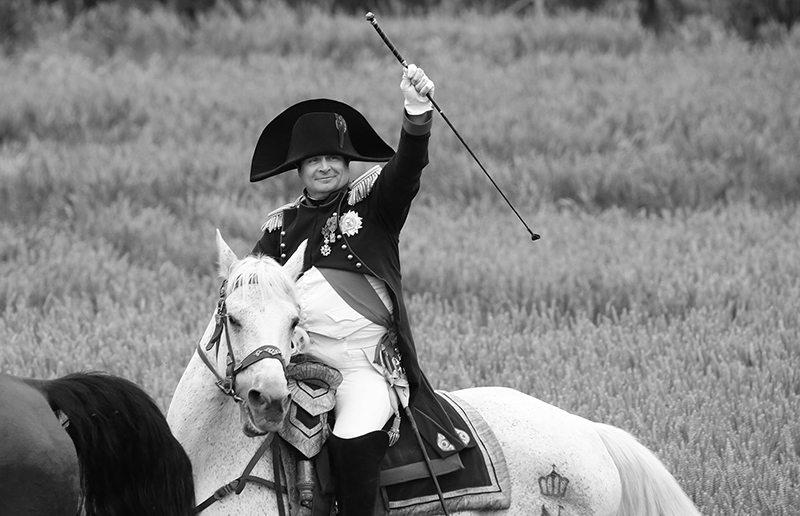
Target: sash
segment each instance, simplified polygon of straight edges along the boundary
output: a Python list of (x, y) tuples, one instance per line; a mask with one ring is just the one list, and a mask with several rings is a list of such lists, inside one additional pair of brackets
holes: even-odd
[(408, 380), (403, 368), (400, 354), (396, 347), (397, 336), (390, 312), (364, 274), (328, 268), (317, 268), (322, 275), (340, 297), (357, 312), (370, 321), (387, 329), (377, 345), (373, 362), (379, 369), (387, 381), (395, 415), (391, 428), (387, 431), (391, 447), (399, 440), (401, 419), (398, 404), (407, 407), (409, 402)]
[(388, 329), (392, 327), (391, 314), (365, 275), (359, 273), (329, 268), (318, 268), (318, 270), (339, 296), (353, 309), (370, 321)]

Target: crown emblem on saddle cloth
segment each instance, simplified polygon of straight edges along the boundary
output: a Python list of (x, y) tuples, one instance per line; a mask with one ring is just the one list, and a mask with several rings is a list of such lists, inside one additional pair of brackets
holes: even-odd
[(549, 475), (539, 477), (538, 481), (541, 494), (546, 497), (563, 498), (565, 494), (570, 481), (565, 477), (556, 472), (555, 464), (551, 472)]
[(302, 357), (295, 357), (287, 369), (287, 376), (289, 391), (292, 397), (288, 416), (278, 434), (307, 458), (311, 458), (318, 453), (329, 436), (328, 414), (335, 406), (335, 392), (343, 379), (338, 370), (316, 361), (307, 360)]

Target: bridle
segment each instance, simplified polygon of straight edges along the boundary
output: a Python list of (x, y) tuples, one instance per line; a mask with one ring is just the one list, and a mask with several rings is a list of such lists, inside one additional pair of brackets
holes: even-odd
[[(198, 343), (198, 353), (205, 364), (216, 377), (215, 385), (226, 395), (232, 397), (238, 404), (244, 400), (236, 394), (235, 381), (236, 375), (248, 367), (264, 359), (277, 359), (285, 369), (285, 364), (281, 350), (275, 346), (269, 345), (260, 346), (249, 353), (242, 361), (237, 363), (229, 336), (228, 323), (229, 318), (226, 307), (227, 289), (227, 280), (223, 280), (215, 313), (215, 330), (203, 351), (202, 341)], [(212, 347), (216, 347), (216, 354), (218, 355), (223, 332), (228, 350), (225, 375), (221, 375), (208, 357), (206, 352), (210, 351)]]
[[(275, 346), (269, 345), (261, 346), (250, 352), (242, 361), (237, 363), (229, 336), (228, 323), (229, 316), (226, 308), (227, 288), (227, 280), (223, 280), (215, 313), (215, 329), (204, 351), (202, 341), (198, 343), (197, 352), (207, 367), (216, 377), (215, 385), (226, 395), (238, 403), (244, 402), (242, 398), (235, 393), (235, 376), (248, 367), (264, 359), (278, 359), (286, 373), (286, 367), (281, 350)], [(280, 500), (282, 493), (284, 497), (288, 492), (286, 487), (281, 484), (278, 466), (281, 462), (279, 446), (273, 438), (275, 434), (269, 433), (239, 477), (221, 487), (204, 501), (195, 507), (194, 514), (198, 514), (213, 504), (233, 493), (240, 494), (248, 482), (260, 484), (275, 490), (278, 496), (278, 508), (280, 516), (285, 516), (284, 507)], [(273, 452), (273, 462), (274, 482), (249, 474), (265, 454), (271, 444)], [(223, 331), (228, 351), (225, 376), (221, 375), (206, 354), (215, 346), (217, 358)]]

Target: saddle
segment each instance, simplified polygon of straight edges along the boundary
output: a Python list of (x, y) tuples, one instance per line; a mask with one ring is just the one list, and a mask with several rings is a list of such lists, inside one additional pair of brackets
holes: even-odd
[[(289, 489), (289, 499), (297, 502), (290, 512), (295, 516), (330, 516), (332, 508), (335, 479), (332, 475), (325, 443), (331, 431), (328, 423), (334, 404), (335, 389), (341, 381), (341, 375), (334, 369), (317, 362), (304, 361), (291, 365), (287, 373), (293, 401), (284, 427), (279, 433), (287, 449), (283, 456), (283, 464)], [(505, 460), (499, 443), (488, 425), (474, 409), (455, 395), (437, 390), (436, 396), (454, 424), (463, 448), (449, 454), (443, 451), (453, 447), (441, 433), (435, 433), (435, 423), (422, 420), (416, 421), (433, 470), (449, 511), (488, 509), (504, 509), (510, 506), (510, 480)], [(414, 431), (407, 416), (403, 414), (399, 425), (400, 437), (390, 448), (382, 463), (381, 482), (384, 513), (400, 516), (443, 513), (440, 500)]]

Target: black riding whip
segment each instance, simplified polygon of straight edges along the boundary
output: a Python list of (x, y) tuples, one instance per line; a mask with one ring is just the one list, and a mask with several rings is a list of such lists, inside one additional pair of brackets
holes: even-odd
[[(541, 236), (533, 232), (497, 184), (477, 157), (433, 98), (428, 94), (427, 96), (433, 106), (437, 111), (481, 169), (523, 225), (530, 235), (532, 241), (538, 240)], [(381, 38), (397, 59), (404, 67), (409, 66), (407, 62), (402, 56), (394, 45), (385, 34), (378, 24), (374, 14), (371, 12), (366, 13), (366, 19), (373, 27)]]
[(450, 516), (444, 497), (429, 455), (425, 446), (417, 424), (411, 408), (408, 404), (407, 398), (401, 392), (396, 385), (392, 385), (398, 398), (398, 402), (402, 405), (410, 423), (418, 445), (429, 473), (431, 479), (436, 491), (443, 511), (446, 516)]

